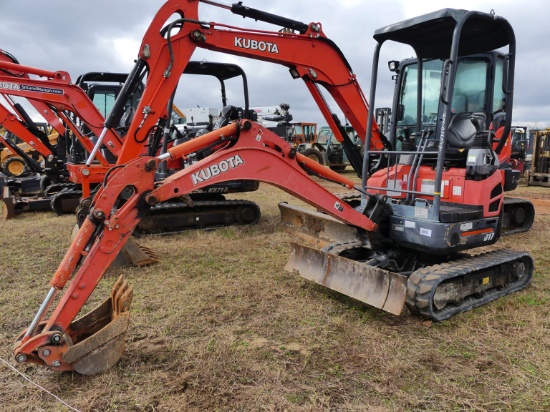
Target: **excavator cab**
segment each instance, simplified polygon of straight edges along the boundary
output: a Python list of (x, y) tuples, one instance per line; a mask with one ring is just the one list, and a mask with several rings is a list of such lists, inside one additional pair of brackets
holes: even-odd
[[(466, 169), (466, 180), (483, 181), (499, 170), (502, 180), (502, 188), (505, 193), (517, 187), (521, 172), (513, 167), (510, 139), (513, 97), (515, 37), (511, 26), (491, 14), (446, 9), (377, 30), (374, 36), (381, 46), (387, 40), (408, 44), (417, 51), (417, 57), (400, 62), (391, 61), (388, 68), (396, 74), (391, 126), (387, 136), (397, 149), (407, 151), (421, 150), (416, 153), (388, 155), (388, 164), (412, 162), (413, 175), (422, 171), (422, 165), (435, 166), (434, 185), (443, 189), (434, 194), (433, 200), (418, 193), (409, 193), (405, 197), (409, 203), (424, 197), (437, 209), (453, 203), (473, 205), (466, 191), (464, 199), (453, 199), (453, 194), (445, 191), (452, 190), (442, 173), (452, 167)], [(533, 223), (534, 209), (530, 202), (504, 197), (503, 206), (504, 212), (499, 225), (509, 234), (528, 230)], [(427, 33), (429, 29), (440, 34), (438, 42), (434, 44)], [(492, 204), (491, 208), (497, 211), (496, 196), (479, 203)], [(415, 189), (422, 186), (422, 179), (417, 185)], [(390, 183), (394, 190), (397, 182)], [(383, 182), (373, 181), (374, 186)], [(411, 189), (412, 180), (406, 189)]]
[[(512, 114), (515, 43), (514, 33), (507, 21), (492, 14), (445, 9), (379, 29), (373, 34), (378, 43), (374, 58), (371, 103), (375, 101), (379, 54), (383, 43), (393, 41), (409, 45), (416, 51), (418, 57), (400, 62), (390, 62), (390, 69), (397, 74), (390, 129), (387, 136), (396, 151), (377, 151), (376, 155), (386, 157), (390, 167), (363, 176), (365, 189), (389, 197), (388, 207), (392, 210), (390, 236), (398, 243), (419, 250), (429, 248), (436, 253), (447, 254), (496, 242), (500, 235), (501, 222), (499, 218), (502, 208), (505, 173), (496, 173), (500, 165), (498, 153), (502, 151), (506, 138), (498, 139), (492, 127), (495, 113), (505, 113), (500, 116), (500, 136), (508, 136)], [(417, 223), (413, 229), (406, 219), (420, 219), (425, 233), (431, 236), (417, 236)], [(459, 225), (467, 225), (483, 234), (465, 236)], [(375, 151), (365, 150), (365, 160)], [(495, 51), (507, 46), (509, 53)], [(370, 132), (365, 147), (369, 148)]]
[[(457, 66), (454, 94), (451, 103), (451, 120), (453, 124), (450, 128), (448, 146), (458, 148), (471, 145), (475, 129), (472, 122), (463, 121), (475, 116), (484, 123), (479, 124), (480, 128), (488, 128), (487, 120), (491, 120), (495, 113), (504, 110), (505, 96), (501, 86), (503, 75), (505, 55), (496, 52), (460, 57)], [(419, 65), (417, 59), (408, 59), (401, 62), (391, 62), (391, 70), (397, 74), (393, 108), (396, 113), (395, 128), (389, 133), (397, 148), (401, 147), (405, 139), (415, 138), (415, 144), (419, 143), (422, 129), (434, 135), (436, 129), (439, 109), (439, 95), (444, 59), (432, 59), (424, 61), (421, 66), (422, 91), (420, 113), (420, 129), (417, 134), (418, 98), (417, 88), (419, 73)]]

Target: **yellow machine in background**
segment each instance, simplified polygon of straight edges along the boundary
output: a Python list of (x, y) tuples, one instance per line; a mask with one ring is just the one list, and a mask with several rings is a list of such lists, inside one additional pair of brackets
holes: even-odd
[[(2, 128), (0, 130), (0, 143), (4, 146), (0, 151), (0, 166), (3, 173), (11, 177), (21, 177), (30, 171), (25, 160), (18, 152), (15, 148), (16, 146), (22, 152), (35, 160), (39, 164), (43, 162), (43, 156), (34, 147), (27, 143), (22, 141), (12, 133)], [(42, 124), (38, 123), (37, 127), (48, 135), (49, 142), (52, 146), (56, 144), (58, 139), (59, 135), (52, 127), (45, 123)]]

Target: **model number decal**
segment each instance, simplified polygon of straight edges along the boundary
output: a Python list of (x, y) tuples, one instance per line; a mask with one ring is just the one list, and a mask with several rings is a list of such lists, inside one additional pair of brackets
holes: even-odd
[(491, 241), (494, 237), (494, 232), (493, 232), (486, 234), (484, 237), (483, 241)]
[(0, 89), (19, 91), (26, 91), (43, 93), (56, 94), (62, 95), (64, 90), (47, 87), (29, 85), (12, 83), (6, 82), (0, 82)]
[(234, 46), (245, 49), (258, 50), (262, 52), (268, 51), (266, 52), (272, 53), (279, 54), (279, 52), (277, 44), (268, 42), (260, 41), (238, 37), (235, 37)]
[(200, 183), (211, 179), (219, 174), (224, 173), (241, 165), (245, 163), (243, 159), (238, 155), (236, 155), (221, 161), (217, 164), (212, 165), (198, 171), (198, 172), (191, 174), (193, 185), (196, 185)]

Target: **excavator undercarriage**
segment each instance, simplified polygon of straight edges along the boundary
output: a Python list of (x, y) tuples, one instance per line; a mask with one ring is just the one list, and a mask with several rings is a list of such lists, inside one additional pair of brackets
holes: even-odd
[(280, 203), (280, 207), (283, 228), (303, 242), (291, 244), (291, 254), (285, 270), (296, 271), (303, 277), (358, 300), (396, 315), (401, 315), (406, 308), (412, 313), (436, 321), (444, 320), (456, 314), (484, 304), (523, 288), (529, 284), (534, 268), (533, 260), (528, 253), (509, 250), (497, 250), (473, 256), (460, 252), (451, 257), (415, 252), (392, 248), (374, 250), (366, 244), (364, 235), (333, 219), (327, 218), (324, 214)]
[(255, 225), (260, 219), (260, 208), (255, 202), (244, 200), (227, 200), (222, 197), (218, 200), (196, 201), (191, 198), (189, 202), (167, 202), (153, 207), (138, 225), (135, 232), (136, 235), (159, 233), (166, 234), (179, 232), (192, 229), (213, 229), (228, 226)]

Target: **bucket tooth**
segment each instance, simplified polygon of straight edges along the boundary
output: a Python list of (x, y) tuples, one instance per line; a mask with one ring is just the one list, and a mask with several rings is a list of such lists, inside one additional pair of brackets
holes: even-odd
[(407, 277), (336, 255), (327, 253), (310, 247), (291, 243), (291, 254), (285, 270), (290, 271), (296, 271), (303, 277), (362, 302), (396, 315), (401, 315), (405, 308)]
[(129, 311), (133, 294), (133, 289), (121, 275), (111, 290), (111, 296), (94, 310), (70, 324), (69, 333), (74, 344), (69, 347), (63, 356), (63, 361), (69, 364), (77, 372), (84, 375), (91, 375), (103, 372), (115, 365), (123, 354), (125, 342), (125, 337), (129, 324), (130, 315)]

